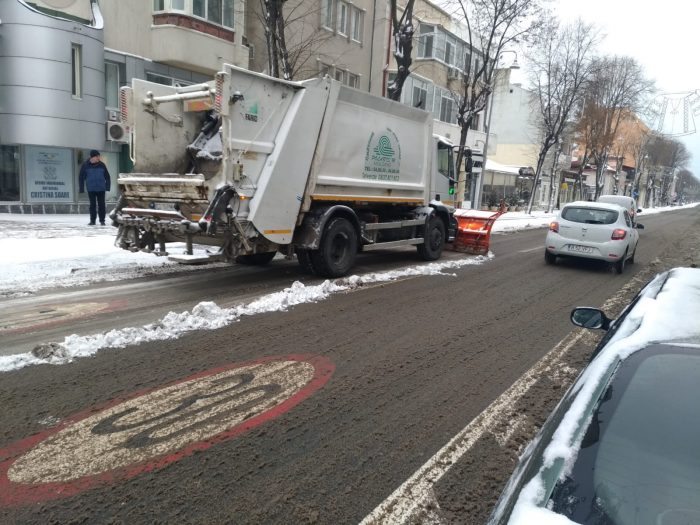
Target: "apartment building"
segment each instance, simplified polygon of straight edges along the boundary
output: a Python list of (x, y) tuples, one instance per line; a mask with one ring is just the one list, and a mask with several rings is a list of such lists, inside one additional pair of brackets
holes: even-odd
[[(288, 0), (283, 5), (286, 28), (285, 35), (293, 79), (300, 80), (327, 75), (351, 87), (382, 96), (384, 69), (387, 43), (388, 19), (388, 3), (371, 0)], [(246, 41), (250, 51), (249, 69), (258, 72), (270, 73), (264, 18), (262, 11), (264, 5), (260, 2), (248, 2), (246, 17)]]
[[(171, 85), (183, 85), (210, 80), (224, 62), (248, 67), (249, 50), (244, 44), (245, 0), (64, 0), (1, 0), (0, 5), (0, 212), (29, 213), (73, 213), (86, 211), (87, 195), (78, 193), (78, 170), (90, 149), (99, 149), (115, 183), (118, 172), (131, 169), (124, 133), (119, 121), (118, 106), (119, 87), (129, 84), (134, 77)], [(117, 189), (114, 183), (107, 200), (116, 200)]]
[[(132, 167), (118, 110), (119, 88), (138, 78), (169, 85), (184, 85), (210, 80), (225, 62), (260, 71), (268, 71), (267, 52), (261, 2), (233, 0), (1, 0), (0, 5), (0, 212), (29, 213), (83, 213), (88, 205), (86, 195), (78, 193), (78, 172), (90, 149), (100, 150), (113, 178)], [(349, 86), (384, 97), (395, 70), (388, 2), (369, 0), (288, 0), (284, 4), (287, 26), (285, 33), (296, 80), (327, 74)], [(436, 132), (457, 142), (460, 130), (456, 123), (456, 109), (466, 55), (471, 52), (462, 35), (466, 29), (442, 9), (425, 0), (418, 0), (414, 9), (417, 26), (412, 73), (404, 87), (402, 102), (433, 112)], [(477, 151), (484, 146), (483, 119), (477, 119), (466, 144)], [(107, 201), (116, 201), (118, 187), (114, 183)]]
[[(483, 62), (483, 57), (480, 51), (469, 47), (467, 33), (467, 27), (439, 6), (426, 0), (416, 0), (413, 13), (416, 30), (414, 34), (413, 62), (410, 75), (403, 86), (401, 102), (432, 112), (435, 120), (434, 132), (450, 139), (455, 143), (459, 142), (460, 129), (457, 123), (458, 100), (462, 91), (462, 78), (469, 63), (475, 72)], [(485, 143), (484, 122), (483, 115), (479, 114), (472, 124), (472, 128), (467, 137), (467, 146), (480, 153)], [(392, 80), (396, 73), (396, 65), (392, 54), (393, 48), (387, 56), (387, 82)]]

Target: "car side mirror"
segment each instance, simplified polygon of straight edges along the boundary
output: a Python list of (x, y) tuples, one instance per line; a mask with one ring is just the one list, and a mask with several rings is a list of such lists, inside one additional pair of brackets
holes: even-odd
[(603, 311), (597, 308), (585, 307), (578, 307), (573, 309), (570, 316), (571, 322), (575, 325), (583, 328), (608, 330), (612, 321), (612, 320), (607, 317)]
[(640, 229), (645, 229), (644, 225), (639, 223), (636, 223), (635, 226), (635, 228)]

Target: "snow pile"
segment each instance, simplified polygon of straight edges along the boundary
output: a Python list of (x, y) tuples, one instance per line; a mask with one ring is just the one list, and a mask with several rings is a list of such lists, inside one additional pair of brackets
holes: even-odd
[[(12, 297), (25, 296), (49, 287), (73, 287), (97, 282), (114, 281), (161, 273), (194, 272), (198, 267), (182, 266), (163, 257), (141, 252), (133, 253), (114, 247), (116, 229), (112, 227), (88, 226), (86, 217), (81, 215), (4, 215), (0, 217), (0, 251), (3, 255), (0, 261), (0, 297)], [(185, 243), (168, 244), (169, 253), (180, 254), (185, 252)], [(205, 255), (205, 247), (195, 246), (195, 254)]]
[(243, 317), (262, 313), (283, 311), (300, 304), (321, 301), (336, 293), (350, 291), (368, 284), (391, 281), (411, 276), (454, 275), (445, 271), (469, 265), (480, 265), (494, 255), (478, 256), (360, 276), (355, 275), (333, 281), (327, 280), (317, 285), (307, 286), (297, 280), (289, 287), (277, 292), (263, 296), (249, 303), (229, 308), (222, 308), (212, 302), (202, 302), (195, 306), (191, 312), (169, 313), (160, 321), (140, 327), (129, 327), (86, 336), (70, 335), (60, 343), (48, 343), (34, 349), (32, 353), (7, 356), (0, 356), (0, 371), (10, 371), (29, 365), (42, 363), (61, 364), (69, 362), (76, 358), (90, 356), (105, 348), (119, 348), (151, 341), (175, 339), (194, 330), (214, 330), (228, 325)]

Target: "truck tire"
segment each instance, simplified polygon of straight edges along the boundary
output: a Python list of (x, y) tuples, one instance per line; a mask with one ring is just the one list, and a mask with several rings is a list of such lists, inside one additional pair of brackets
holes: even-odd
[(329, 220), (326, 226), (318, 249), (310, 252), (312, 266), (317, 275), (328, 277), (339, 277), (345, 275), (352, 267), (356, 258), (358, 247), (358, 238), (354, 227), (349, 220), (342, 217), (336, 217)]
[(240, 255), (235, 258), (235, 261), (240, 264), (254, 266), (263, 266), (267, 264), (272, 261), (277, 252), (273, 251), (274, 252), (269, 252), (259, 253), (244, 255)]
[(416, 246), (419, 255), (423, 260), (430, 261), (436, 260), (440, 258), (445, 244), (445, 226), (442, 220), (436, 216), (432, 216), (428, 221), (425, 227), (424, 243)]

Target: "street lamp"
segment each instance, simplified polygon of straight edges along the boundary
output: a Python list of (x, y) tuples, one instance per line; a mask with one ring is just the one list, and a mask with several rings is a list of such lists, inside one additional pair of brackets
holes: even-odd
[[(484, 145), (481, 171), (478, 175), (477, 181), (472, 187), (470, 193), (470, 199), (473, 209), (479, 207), (482, 196), (483, 184), (483, 179), (485, 172), (488, 153), (488, 148), (491, 126), (491, 121), (493, 109), (493, 100), (495, 96), (499, 71), (506, 71), (520, 69), (517, 59), (517, 53), (513, 50), (505, 50), (500, 53), (494, 67), (489, 98), (487, 105), (488, 109), (486, 126), (485, 130), (486, 134)], [(512, 53), (516, 56), (510, 66), (503, 68), (498, 68), (498, 63), (505, 53)]]

